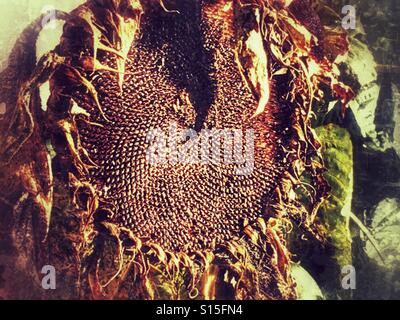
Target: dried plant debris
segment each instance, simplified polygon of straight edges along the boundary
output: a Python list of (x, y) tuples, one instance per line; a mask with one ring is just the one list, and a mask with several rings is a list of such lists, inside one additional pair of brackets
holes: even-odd
[[(325, 237), (315, 218), (329, 190), (323, 175), (324, 168), (318, 139), (310, 124), (313, 104), (323, 99), (323, 88), (345, 104), (353, 97), (352, 90), (338, 80), (339, 71), (333, 60), (348, 49), (345, 32), (327, 32), (310, 1), (230, 0), (209, 1), (89, 0), (70, 13), (57, 13), (66, 21), (59, 45), (36, 63), (32, 53), (40, 25), (37, 20), (24, 32), (11, 57), (9, 68), (1, 74), (1, 103), (5, 103), (8, 111), (1, 123), (1, 198), (2, 222), (2, 231), (11, 247), (1, 254), (21, 257), (8, 263), (32, 283), (38, 280), (31, 268), (47, 262), (54, 265), (65, 275), (63, 288), (56, 291), (60, 297), (142, 299), (194, 299), (198, 298), (273, 299), (296, 299), (296, 285), (290, 274), (291, 255), (286, 246), (287, 235), (295, 224), (307, 235), (323, 242)], [(167, 130), (172, 122), (180, 129), (253, 129), (256, 135), (254, 172), (247, 176), (235, 176), (231, 166), (216, 164), (196, 164), (152, 167), (146, 160), (146, 133), (155, 127)], [(42, 109), (38, 88), (49, 81), (51, 89), (46, 111)], [(5, 297), (16, 297), (25, 289), (9, 284), (2, 293)], [(334, 42), (343, 44), (333, 50), (329, 44)], [(32, 295), (40, 296), (47, 293), (32, 291)]]

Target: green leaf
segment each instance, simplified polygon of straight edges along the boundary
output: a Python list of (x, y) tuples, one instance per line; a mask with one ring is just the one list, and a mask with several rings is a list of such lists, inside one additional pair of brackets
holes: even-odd
[(327, 171), (324, 175), (332, 189), (328, 199), (321, 208), (319, 215), (322, 223), (326, 229), (329, 238), (335, 249), (334, 258), (340, 267), (351, 264), (352, 260), (351, 249), (351, 240), (349, 228), (349, 222), (351, 210), (351, 204), (353, 185), (353, 150), (351, 138), (347, 130), (332, 124), (326, 126), (317, 128), (316, 131), (322, 143), (322, 153)]

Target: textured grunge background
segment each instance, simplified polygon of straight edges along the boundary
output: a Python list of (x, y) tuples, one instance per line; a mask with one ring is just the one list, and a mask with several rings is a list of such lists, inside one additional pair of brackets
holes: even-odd
[[(350, 84), (357, 94), (343, 118), (340, 103), (331, 101), (319, 104), (314, 111), (317, 115), (313, 125), (323, 146), (322, 150), (328, 172), (324, 175), (332, 188), (330, 199), (321, 208), (319, 214), (322, 225), (329, 237), (329, 250), (310, 239), (298, 237), (295, 229), (288, 245), (292, 254), (292, 275), (297, 284), (299, 299), (400, 299), (400, 54), (400, 2), (396, 0), (346, 0), (321, 0), (339, 13), (343, 5), (352, 4), (357, 7), (357, 29), (349, 32), (350, 48), (348, 53), (338, 61), (345, 83)], [(9, 257), (10, 247), (5, 235), (13, 228), (0, 212), (0, 298), (31, 298), (38, 295), (49, 299), (66, 298), (76, 298), (74, 291), (76, 284), (72, 260), (59, 255), (71, 256), (76, 252), (68, 237), (59, 244), (53, 256), (44, 258), (57, 265), (61, 260), (64, 265), (63, 279), (57, 279), (57, 290), (40, 294), (40, 275), (35, 271), (38, 267), (34, 261), (43, 261), (29, 250), (35, 240), (30, 238), (30, 230), (19, 230), (18, 246), (23, 249), (18, 256)], [(71, 11), (84, 1), (75, 0), (0, 0), (0, 73), (8, 66), (8, 58), (17, 38), (26, 27), (39, 16), (45, 6), (53, 6), (58, 10)], [(53, 210), (49, 239), (54, 241), (66, 235), (74, 235), (76, 219), (65, 220), (63, 216), (70, 210), (63, 189), (56, 190), (57, 205)], [(56, 28), (42, 31), (38, 40), (38, 57), (55, 47), (62, 33), (62, 23), (57, 23)], [(341, 269), (350, 264), (356, 269), (356, 290), (344, 290), (341, 285)], [(24, 266), (22, 274), (14, 273), (10, 281), (7, 266), (13, 260)], [(8, 281), (23, 289), (15, 297), (6, 290)], [(49, 96), (48, 87), (44, 86), (39, 94), (45, 99)], [(0, 121), (6, 111), (5, 103), (0, 103)], [(26, 279), (36, 279), (32, 283)], [(3, 189), (0, 194), (3, 199)]]

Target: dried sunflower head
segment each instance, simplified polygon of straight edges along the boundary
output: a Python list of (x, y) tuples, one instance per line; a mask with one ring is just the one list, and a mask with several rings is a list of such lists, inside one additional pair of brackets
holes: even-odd
[[(75, 260), (65, 270), (75, 268), (81, 296), (100, 298), (251, 298), (258, 299), (295, 298), (295, 287), (289, 272), (290, 255), (285, 246), (285, 238), (292, 222), (299, 223), (307, 233), (320, 237), (313, 220), (328, 188), (321, 175), (323, 168), (319, 153), (319, 143), (310, 126), (311, 108), (314, 101), (322, 98), (322, 84), (346, 101), (351, 92), (336, 80), (335, 69), (324, 48), (324, 31), (318, 15), (308, 1), (230, 0), (208, 1), (90, 0), (69, 14), (59, 14), (66, 22), (60, 44), (39, 61), (33, 72), (24, 79), (18, 92), (10, 93), (9, 100), (17, 106), (1, 150), (4, 162), (20, 181), (12, 188), (26, 190), (35, 200), (38, 234), (44, 239), (48, 235), (53, 199), (53, 174), (60, 184), (68, 185), (72, 210), (80, 220), (72, 241)], [(148, 133), (155, 129), (176, 137), (180, 150), (192, 149), (206, 132), (205, 146), (208, 151), (224, 152), (228, 147), (212, 146), (207, 138), (225, 130), (253, 133), (252, 149), (240, 144), (241, 165), (233, 163), (190, 161), (188, 153), (183, 152), (177, 160), (155, 165), (147, 160), (147, 151), (151, 145)], [(38, 109), (36, 89), (46, 81), (50, 82), (50, 96), (46, 113)], [(27, 164), (26, 155), (32, 153), (31, 145), (37, 148), (37, 165)], [(309, 190), (308, 197), (300, 199), (295, 190), (302, 185)], [(252, 163), (251, 170), (241, 175), (237, 171), (245, 163)], [(172, 146), (167, 142), (158, 151), (171, 154)], [(55, 150), (55, 158), (51, 160), (44, 141)], [(178, 138), (185, 129), (194, 134), (188, 139)], [(46, 119), (44, 127), (39, 119)], [(308, 183), (300, 181), (303, 175)]]

